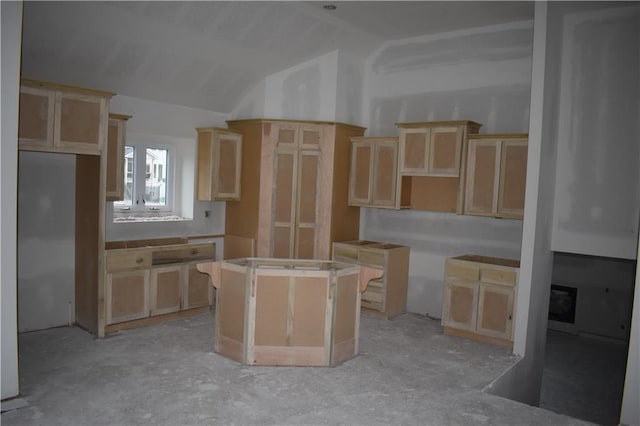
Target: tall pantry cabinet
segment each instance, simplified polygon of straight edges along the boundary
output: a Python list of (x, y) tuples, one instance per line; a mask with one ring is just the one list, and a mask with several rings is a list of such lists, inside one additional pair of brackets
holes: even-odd
[(243, 134), (241, 200), (227, 202), (225, 235), (231, 238), (238, 237), (253, 240), (256, 256), (264, 257), (330, 259), (332, 242), (359, 238), (359, 208), (348, 206), (348, 176), (349, 172), (350, 138), (363, 135), (365, 128), (339, 123), (256, 119), (228, 121), (229, 128)]

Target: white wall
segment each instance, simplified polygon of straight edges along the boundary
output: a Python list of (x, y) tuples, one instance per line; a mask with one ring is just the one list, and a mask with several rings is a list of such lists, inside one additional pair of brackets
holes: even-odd
[(365, 113), (364, 124), (369, 130), (371, 136), (395, 135), (397, 131), (393, 123), (399, 122), (470, 119), (484, 125), (480, 133), (511, 132), (526, 132), (528, 127), (531, 65), (532, 21), (526, 21), (506, 25), (492, 26), (386, 42), (367, 61), (367, 73), (365, 77)]
[(0, 289), (1, 319), (1, 400), (19, 395), (17, 339), (17, 295), (16, 242), (17, 166), (17, 143), (18, 99), (21, 41), (22, 2), (10, 2), (2, 1), (0, 5), (1, 39), (2, 62), (1, 67), (1, 130), (0, 157), (0, 195), (0, 273), (1, 285)]
[(549, 46), (555, 46), (554, 25), (548, 22), (547, 3), (537, 2), (535, 8), (531, 103), (526, 193), (520, 276), (518, 284), (514, 339), (514, 353), (523, 357), (516, 365), (492, 384), (488, 392), (533, 405), (538, 405), (542, 378), (545, 347), (550, 284), (552, 271), (551, 237), (555, 162), (555, 140), (549, 137), (556, 124), (555, 105), (557, 101), (552, 85), (556, 70)]
[(19, 332), (43, 329), (75, 323), (75, 164), (76, 160), (75, 155), (20, 151), (19, 156), (18, 217), (18, 328)]
[[(195, 128), (213, 126), (226, 128), (228, 115), (205, 110), (184, 107), (151, 101), (116, 94), (111, 100), (110, 107), (111, 112), (130, 115), (133, 117), (127, 122), (127, 140), (154, 141), (173, 144), (177, 147), (177, 159), (175, 172), (182, 177), (182, 185), (176, 188), (176, 196), (183, 212), (194, 220), (170, 222), (113, 223), (112, 203), (106, 203), (106, 241), (163, 237), (224, 234), (224, 202), (208, 202), (194, 201), (195, 187), (195, 164), (197, 136)], [(205, 218), (205, 210), (210, 212), (209, 218)], [(221, 253), (222, 246), (218, 246), (217, 251)]]
[(640, 79), (640, 7), (639, 2), (615, 3), (615, 7), (601, 3), (575, 2), (563, 12), (562, 33), (556, 42), (562, 44), (561, 69), (559, 77), (561, 81), (559, 123), (556, 137), (559, 143), (553, 239), (553, 250), (558, 251), (631, 259), (635, 259), (640, 211)]

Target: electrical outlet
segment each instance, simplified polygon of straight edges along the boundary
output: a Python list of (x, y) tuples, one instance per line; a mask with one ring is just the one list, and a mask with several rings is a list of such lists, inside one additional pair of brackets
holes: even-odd
[(209, 218), (210, 216), (210, 212), (209, 210), (205, 210), (204, 214), (205, 218)]

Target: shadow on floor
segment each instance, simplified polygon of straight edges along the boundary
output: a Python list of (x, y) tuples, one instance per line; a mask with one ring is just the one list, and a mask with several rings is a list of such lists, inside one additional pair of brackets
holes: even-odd
[(552, 411), (606, 426), (619, 424), (621, 405), (625, 375), (628, 346), (626, 342), (602, 339), (595, 337), (574, 335), (548, 329), (540, 403), (540, 407)]

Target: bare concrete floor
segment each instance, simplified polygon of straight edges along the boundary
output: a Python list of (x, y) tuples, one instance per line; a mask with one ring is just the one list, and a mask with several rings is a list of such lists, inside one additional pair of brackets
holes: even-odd
[(513, 363), (515, 359), (504, 349), (471, 341), (443, 335), (439, 322), (416, 315), (403, 315), (390, 321), (363, 316), (361, 321), (360, 356), (335, 368), (281, 367), (248, 367), (212, 353), (213, 313), (201, 316), (127, 331), (100, 340), (77, 328), (59, 328), (19, 336), (21, 392), (29, 406), (1, 414), (2, 425), (233, 425), (257, 424), (320, 425), (331, 424), (384, 425), (580, 425), (586, 422), (484, 393), (482, 389)]
[(547, 336), (547, 342), (545, 354), (545, 365), (542, 383), (540, 406), (546, 409), (603, 425), (610, 426), (619, 424), (628, 348), (627, 343), (611, 340), (604, 340), (596, 337), (573, 335), (557, 331), (549, 330)]

